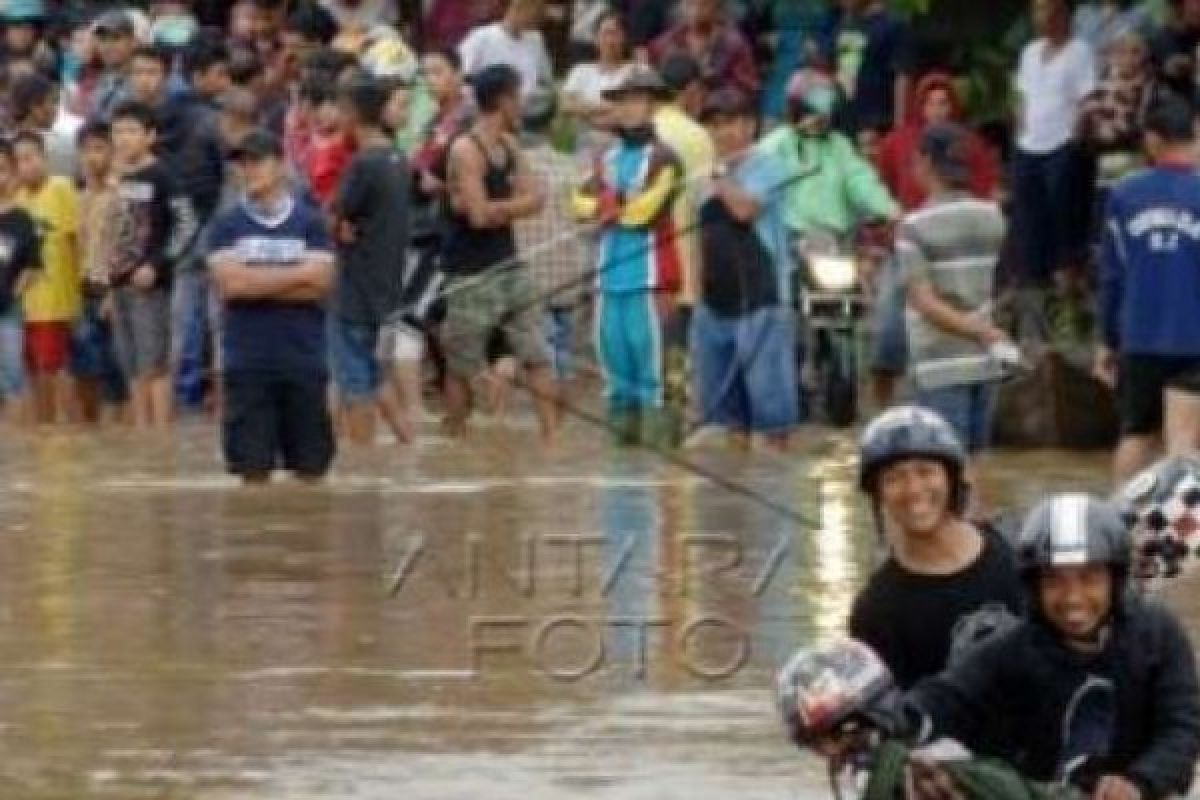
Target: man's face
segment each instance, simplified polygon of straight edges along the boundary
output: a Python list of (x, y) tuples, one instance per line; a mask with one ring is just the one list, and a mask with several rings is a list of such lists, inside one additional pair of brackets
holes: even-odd
[(154, 132), (145, 128), (141, 122), (133, 119), (119, 118), (113, 122), (111, 129), (114, 153), (118, 161), (127, 165), (135, 164), (144, 158), (151, 150), (155, 136)]
[(931, 91), (926, 95), (923, 110), (923, 117), (926, 124), (930, 125), (944, 123), (950, 120), (953, 114), (953, 107), (948, 90), (939, 88)]
[(885, 513), (906, 536), (926, 537), (936, 532), (944, 523), (949, 515), (951, 488), (948, 473), (944, 465), (933, 459), (906, 459), (889, 466), (880, 473), (878, 489), (880, 503)]
[(166, 83), (167, 74), (163, 64), (155, 58), (139, 57), (132, 62), (130, 74), (130, 86), (133, 96), (141, 102), (153, 105), (159, 101)]
[(245, 157), (238, 162), (245, 192), (251, 197), (260, 198), (267, 197), (274, 193), (280, 183), (283, 173), (282, 163), (278, 158), (270, 156), (260, 156), (258, 157)]
[(607, 17), (597, 29), (595, 43), (598, 53), (613, 58), (619, 58), (626, 45), (626, 34), (622, 23), (615, 17)]
[(193, 74), (193, 85), (197, 92), (207, 98), (216, 98), (233, 87), (227, 62), (218, 62), (205, 69)]
[(6, 46), (11, 53), (26, 54), (32, 53), (38, 41), (37, 29), (34, 25), (27, 23), (14, 23), (6, 26), (4, 30), (4, 35)]
[(128, 64), (134, 49), (134, 40), (132, 36), (117, 32), (103, 32), (96, 34), (96, 41), (101, 60), (106, 67), (112, 69), (122, 69)]
[(113, 153), (113, 149), (110, 142), (98, 136), (91, 136), (83, 142), (80, 152), (81, 163), (85, 174), (93, 176), (101, 176), (107, 174), (111, 168)]
[(712, 25), (716, 22), (719, 9), (719, 0), (683, 0), (683, 19), (686, 24), (693, 27), (707, 27)]
[(218, 118), (218, 128), (223, 142), (229, 147), (236, 145), (243, 137), (253, 129), (253, 121), (244, 119), (241, 115), (227, 111), (221, 113)]
[(425, 57), (422, 64), (423, 73), (431, 94), (437, 99), (445, 99), (462, 92), (461, 78), (445, 58), (438, 54), (433, 54)]
[(292, 74), (296, 74), (308, 56), (314, 49), (314, 45), (298, 32), (290, 30), (286, 30), (281, 33), (280, 40), (280, 57), (285, 68)]
[(615, 104), (618, 123), (622, 129), (632, 129), (646, 126), (651, 123), (654, 112), (654, 100), (649, 94), (642, 92), (629, 92), (619, 97)]
[(755, 124), (753, 119), (741, 115), (717, 114), (709, 121), (707, 126), (716, 147), (718, 154), (724, 157), (740, 154), (748, 148), (753, 141), (755, 130)]
[(264, 36), (268, 25), (267, 19), (260, 8), (255, 3), (244, 0), (235, 5), (230, 12), (230, 32), (233, 38), (245, 41), (256, 41)]
[(407, 88), (400, 87), (394, 90), (391, 94), (384, 110), (384, 123), (393, 131), (400, 131), (406, 128), (408, 123), (411, 94)]
[(21, 185), (29, 187), (39, 186), (47, 177), (46, 159), (42, 150), (34, 144), (27, 142), (19, 142), (14, 146), (17, 178)]
[(1105, 565), (1084, 565), (1043, 569), (1038, 578), (1039, 599), (1043, 615), (1053, 628), (1067, 639), (1084, 640), (1091, 636), (1107, 618), (1113, 604), (1113, 584), (1110, 568)]
[(498, 110), (507, 130), (516, 131), (520, 129), (521, 115), (521, 105), (519, 92), (514, 90), (501, 98), (498, 105)]
[(881, 159), (882, 137), (879, 131), (871, 128), (865, 128), (857, 134), (856, 141), (859, 151), (866, 160), (872, 163), (876, 163)]
[(1033, 0), (1032, 11), (1033, 22), (1036, 33), (1040, 36), (1053, 36), (1061, 32), (1066, 20), (1065, 10), (1062, 4), (1062, 0)]

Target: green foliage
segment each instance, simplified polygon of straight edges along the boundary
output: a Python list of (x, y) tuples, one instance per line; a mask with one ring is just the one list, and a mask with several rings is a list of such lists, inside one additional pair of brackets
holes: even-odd
[(919, 15), (928, 13), (933, 3), (933, 0), (890, 0), (893, 10), (910, 18)]

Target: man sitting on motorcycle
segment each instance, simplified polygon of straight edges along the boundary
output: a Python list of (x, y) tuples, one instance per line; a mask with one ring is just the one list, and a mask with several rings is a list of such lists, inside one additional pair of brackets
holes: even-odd
[(793, 234), (831, 233), (841, 238), (850, 238), (862, 222), (869, 220), (896, 220), (900, 209), (870, 163), (859, 154), (849, 139), (831, 127), (841, 99), (836, 85), (830, 77), (814, 69), (804, 69), (797, 73), (788, 86), (788, 102), (793, 125), (780, 127), (762, 139), (757, 148), (779, 159), (786, 175), (793, 176), (785, 191), (784, 202), (785, 224)]
[[(783, 190), (782, 211), (785, 225), (791, 236), (816, 241), (827, 239), (844, 244), (853, 241), (860, 227), (867, 222), (894, 221), (899, 216), (899, 207), (871, 165), (855, 148), (850, 139), (833, 128), (841, 97), (835, 83), (828, 75), (807, 67), (796, 74), (788, 86), (789, 109), (792, 125), (779, 127), (761, 140), (758, 149), (778, 162), (789, 179)], [(873, 282), (867, 273), (859, 277), (868, 290)], [(826, 412), (852, 413), (851, 409), (826, 407)], [(802, 330), (808, 320), (801, 317), (797, 322)], [(858, 260), (860, 268), (868, 266), (867, 260)]]
[(947, 422), (927, 409), (912, 406), (889, 409), (866, 426), (860, 445), (860, 487), (869, 497), (877, 524), (888, 526), (889, 558), (872, 575), (854, 603), (848, 626), (851, 635), (875, 649), (901, 688), (910, 688), (922, 679), (941, 672), (946, 665), (955, 635), (968, 617), (984, 608), (1002, 609), (1015, 614), (1021, 612), (1022, 594), (1012, 551), (1000, 535), (963, 519), (969, 488), (964, 478), (966, 452)]
[[(1044, 500), (1027, 517), (1017, 550), (1018, 565), (1028, 594), (1029, 619), (981, 644), (944, 673), (921, 683), (905, 697), (929, 734), (956, 739), (982, 754), (1002, 757), (1028, 777), (1042, 781), (1066, 781), (1087, 791), (1093, 800), (1152, 800), (1189, 791), (1200, 750), (1200, 694), (1191, 644), (1179, 622), (1168, 610), (1137, 597), (1130, 587), (1131, 544), (1128, 525), (1112, 504), (1081, 494), (1063, 494)], [(996, 742), (997, 731), (1006, 743), (993, 752), (984, 742)]]

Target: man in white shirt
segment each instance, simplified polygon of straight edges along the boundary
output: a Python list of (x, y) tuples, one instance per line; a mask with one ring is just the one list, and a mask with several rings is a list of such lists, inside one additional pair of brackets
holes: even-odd
[(464, 40), (459, 48), (464, 74), (472, 75), (487, 67), (504, 64), (516, 70), (521, 79), (521, 97), (524, 102), (538, 89), (551, 90), (554, 84), (553, 67), (541, 33), (538, 28), (542, 17), (543, 0), (512, 0), (500, 22), (475, 28)]
[(1020, 249), (1016, 280), (1019, 288), (1039, 290), (1033, 295), (1040, 304), (1041, 291), (1053, 281), (1064, 299), (1078, 281), (1086, 253), (1092, 190), (1087, 159), (1073, 141), (1081, 102), (1092, 91), (1096, 82), (1094, 55), (1084, 40), (1071, 37), (1070, 16), (1064, 0), (1033, 0), (1033, 18), (1038, 37), (1022, 51), (1016, 78), (1018, 97), (1018, 135), (1012, 175), (1013, 217)]

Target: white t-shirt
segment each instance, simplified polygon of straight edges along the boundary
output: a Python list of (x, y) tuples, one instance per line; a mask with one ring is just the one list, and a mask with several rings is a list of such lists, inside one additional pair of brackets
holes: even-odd
[(356, 5), (349, 6), (338, 0), (320, 0), (319, 5), (331, 15), (340, 28), (356, 27), (365, 30), (381, 24), (394, 24), (397, 20), (396, 4), (385, 0), (364, 0)]
[(1096, 83), (1095, 58), (1090, 48), (1083, 40), (1075, 38), (1070, 40), (1049, 59), (1045, 58), (1047, 41), (1039, 38), (1026, 46), (1021, 55), (1016, 80), (1016, 87), (1021, 96), (1024, 110), (1023, 126), (1018, 138), (1018, 146), (1023, 151), (1035, 154), (1051, 153), (1064, 145), (1073, 137), (1081, 101), (1094, 89)]
[(469, 75), (487, 67), (502, 64), (510, 66), (520, 73), (522, 97), (528, 97), (540, 83), (549, 86), (553, 84), (553, 68), (540, 31), (524, 31), (519, 38), (514, 38), (500, 22), (476, 28), (470, 32), (460, 45), (459, 49), (464, 74)]
[(603, 92), (610, 90), (621, 84), (633, 66), (631, 63), (623, 64), (612, 71), (603, 71), (598, 63), (583, 63), (572, 68), (568, 74), (562, 89), (564, 94), (570, 94), (589, 104), (597, 104), (603, 101)]

